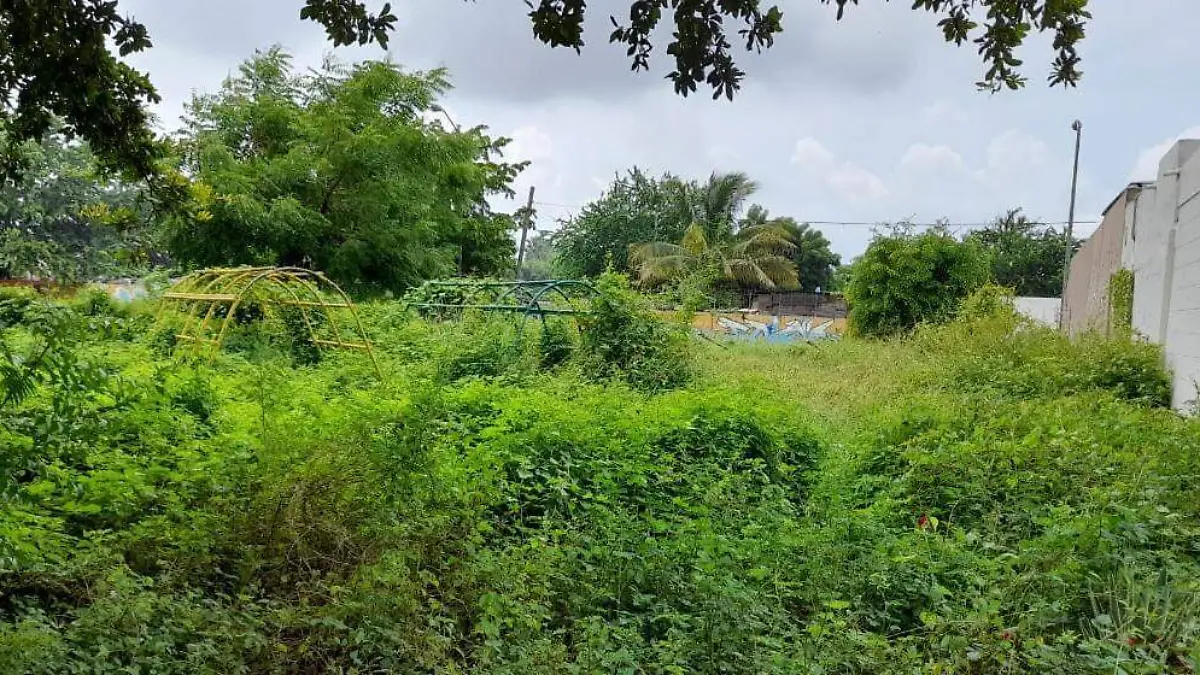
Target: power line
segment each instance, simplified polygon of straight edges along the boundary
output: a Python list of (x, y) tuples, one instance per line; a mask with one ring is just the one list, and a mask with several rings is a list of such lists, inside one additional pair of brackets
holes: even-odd
[[(794, 218), (798, 223), (823, 226), (882, 227), (893, 225), (920, 227), (945, 227), (949, 229), (981, 228), (990, 226), (995, 224), (995, 220), (976, 222), (955, 222), (949, 221), (915, 222), (903, 219), (870, 221), (843, 221)], [(583, 205), (576, 205), (548, 202), (535, 201), (535, 205), (571, 209), (583, 209)], [(1068, 221), (1034, 221), (1035, 225), (1050, 226), (1068, 225)]]

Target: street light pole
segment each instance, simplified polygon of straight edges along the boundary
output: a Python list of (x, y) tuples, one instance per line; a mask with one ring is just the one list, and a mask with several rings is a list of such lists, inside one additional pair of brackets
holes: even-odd
[(1066, 231), (1059, 320), (1060, 328), (1065, 327), (1066, 316), (1067, 284), (1073, 250), (1073, 229), (1075, 214), (1079, 160), (1081, 140), (1082, 124), (1077, 118), (1070, 127), (1075, 131), (1075, 140), (1074, 157), (1071, 186), (1070, 202), (1067, 227)]

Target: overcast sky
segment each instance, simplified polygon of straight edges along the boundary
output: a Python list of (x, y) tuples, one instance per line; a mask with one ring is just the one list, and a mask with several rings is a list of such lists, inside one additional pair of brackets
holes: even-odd
[[(1191, 86), (1200, 68), (1193, 27), (1200, 23), (1200, 3), (1195, 0), (1102, 0), (1091, 3), (1094, 17), (1081, 50), (1084, 78), (1078, 90), (1049, 89), (1044, 83), (1051, 54), (1046, 40), (1037, 40), (1022, 51), (1030, 84), (1025, 90), (991, 95), (973, 87), (982, 72), (973, 48), (946, 46), (932, 16), (910, 10), (910, 1), (865, 0), (836, 23), (833, 8), (811, 0), (778, 0), (784, 12), (784, 31), (764, 54), (742, 56), (747, 83), (732, 103), (702, 94), (683, 99), (672, 93), (664, 60), (654, 59), (651, 73), (631, 73), (623, 49), (607, 44), (608, 15), (629, 6), (617, 0), (593, 0), (582, 55), (536, 43), (521, 0), (393, 0), (400, 22), (390, 46), (393, 60), (412, 68), (448, 67), (456, 88), (443, 104), (460, 124), (486, 123), (495, 134), (513, 137), (510, 157), (534, 162), (516, 184), (520, 196), (536, 184), (540, 229), (550, 229), (597, 195), (615, 174), (634, 166), (701, 179), (714, 171), (745, 171), (762, 185), (755, 199), (776, 214), (811, 221), (934, 221), (978, 224), (1013, 206), (1048, 222), (1067, 220), (1074, 118), (1084, 121), (1077, 220), (1088, 234), (1103, 208), (1129, 180), (1152, 178), (1159, 157), (1177, 136), (1200, 136), (1200, 91)], [(293, 53), (298, 66), (318, 65), (330, 48), (320, 26), (298, 19), (303, 0), (120, 0), (122, 10), (147, 24), (156, 47), (130, 60), (151, 75), (164, 100), (157, 113), (172, 127), (193, 91), (211, 91), (254, 50), (278, 43)], [(820, 225), (838, 252), (849, 258), (861, 252), (870, 236), (869, 226)], [(380, 58), (384, 52), (375, 47), (339, 50), (341, 59)]]

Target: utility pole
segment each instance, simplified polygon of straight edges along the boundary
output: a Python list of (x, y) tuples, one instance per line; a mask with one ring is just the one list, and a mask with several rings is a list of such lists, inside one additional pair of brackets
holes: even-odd
[(1068, 222), (1066, 231), (1060, 307), (1059, 325), (1061, 330), (1066, 327), (1066, 321), (1067, 283), (1073, 251), (1073, 229), (1075, 213), (1078, 170), (1081, 140), (1082, 124), (1077, 118), (1070, 127), (1075, 131), (1075, 143)]
[(523, 214), (521, 226), (521, 233), (518, 251), (516, 270), (516, 277), (519, 281), (522, 269), (528, 230), (532, 228), (533, 214), (533, 205), (535, 189), (534, 186), (530, 186), (527, 204)]

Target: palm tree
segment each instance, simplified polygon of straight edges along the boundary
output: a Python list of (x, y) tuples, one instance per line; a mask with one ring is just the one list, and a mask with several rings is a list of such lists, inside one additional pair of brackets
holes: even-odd
[(682, 185), (677, 195), (678, 205), (678, 217), (685, 222), (701, 225), (709, 238), (724, 239), (735, 233), (738, 217), (750, 196), (758, 189), (758, 184), (741, 171), (721, 174), (713, 172), (705, 183), (692, 182)]
[(740, 228), (737, 233), (720, 240), (710, 240), (705, 227), (695, 222), (687, 229), (679, 244), (667, 242), (650, 242), (632, 245), (630, 249), (630, 262), (637, 271), (640, 283), (650, 285), (696, 275), (711, 275), (712, 280), (726, 279), (745, 286), (756, 286), (768, 289), (780, 287), (794, 287), (798, 280), (795, 266), (788, 254), (794, 247), (785, 231), (772, 225), (751, 225)]
[(794, 246), (789, 253), (796, 266), (801, 289), (807, 291), (812, 291), (818, 288), (829, 289), (832, 282), (835, 269), (841, 265), (841, 257), (831, 251), (831, 244), (821, 231), (814, 228), (809, 223), (799, 223), (791, 217), (772, 217), (766, 209), (756, 204), (748, 209), (744, 218), (740, 222), (740, 229), (751, 227), (772, 226), (785, 233)]

